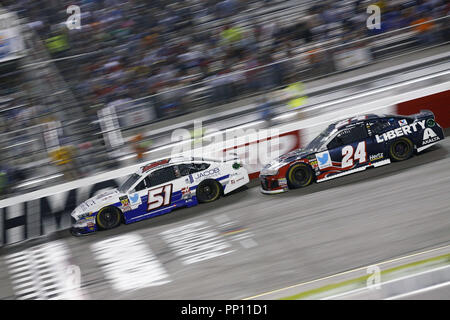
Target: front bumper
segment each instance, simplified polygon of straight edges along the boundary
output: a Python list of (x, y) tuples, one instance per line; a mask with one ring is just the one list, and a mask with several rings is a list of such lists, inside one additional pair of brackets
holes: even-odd
[(70, 229), (70, 233), (74, 236), (80, 236), (89, 234), (94, 232), (97, 231), (97, 227), (95, 223), (90, 221), (84, 221), (80, 226), (80, 221), (77, 221), (75, 218), (71, 217), (72, 225)]
[(81, 236), (91, 234), (95, 231), (88, 230), (87, 232), (85, 228), (81, 228), (73, 227), (71, 228), (70, 229), (70, 233), (74, 236)]
[(260, 191), (261, 193), (266, 194), (277, 194), (286, 192), (287, 190), (282, 189), (278, 190), (264, 190), (261, 186)]
[(288, 188), (286, 178), (281, 178), (277, 176), (260, 176), (260, 180), (261, 186), (260, 191), (265, 194), (273, 194), (282, 193), (288, 191)]

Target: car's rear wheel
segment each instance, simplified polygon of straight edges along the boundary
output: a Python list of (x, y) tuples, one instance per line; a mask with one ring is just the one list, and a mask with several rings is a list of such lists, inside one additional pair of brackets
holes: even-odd
[(101, 229), (105, 230), (114, 228), (121, 224), (121, 213), (117, 208), (113, 207), (106, 207), (102, 209), (101, 209), (97, 215), (96, 220), (97, 220), (97, 224), (100, 228)]
[(196, 193), (197, 199), (200, 203), (205, 203), (212, 202), (216, 200), (220, 197), (221, 193), (221, 187), (219, 183), (217, 181), (209, 179), (210, 180), (205, 180), (203, 181), (198, 185)]
[(287, 181), (289, 188), (294, 189), (298, 188), (305, 187), (312, 183), (313, 179), (313, 172), (311, 168), (311, 167), (306, 164), (302, 163), (299, 163), (294, 165), (288, 170), (286, 178), (287, 178)]
[(397, 161), (402, 161), (407, 159), (411, 157), (414, 151), (414, 147), (412, 141), (406, 137), (402, 137), (392, 142), (389, 148), (389, 155), (392, 160)]

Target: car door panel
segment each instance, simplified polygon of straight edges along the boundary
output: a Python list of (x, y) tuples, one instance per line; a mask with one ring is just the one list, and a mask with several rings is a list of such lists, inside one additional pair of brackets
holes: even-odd
[[(368, 161), (367, 144), (367, 132), (363, 124), (361, 124), (350, 128), (345, 128), (339, 131), (331, 140), (327, 145), (329, 157), (330, 159), (326, 165), (322, 160), (322, 165), (320, 169), (321, 173), (317, 179), (321, 179), (331, 177), (335, 175), (367, 165)], [(318, 157), (319, 165), (321, 162)]]
[(371, 121), (367, 121), (366, 126), (368, 133), (368, 138), (366, 139), (367, 143), (368, 151), (368, 158), (370, 163), (385, 160), (388, 156), (386, 150), (386, 143), (379, 143), (376, 138), (376, 135), (384, 132), (390, 128), (392, 124), (388, 120), (382, 119)]
[(142, 180), (135, 188), (136, 189), (134, 193), (129, 193), (134, 196), (138, 194), (141, 202), (137, 208), (128, 212), (124, 212), (126, 221), (133, 222), (138, 221), (142, 218), (145, 218), (169, 212), (173, 206), (174, 183), (176, 179), (175, 173), (173, 171), (173, 166), (155, 170)]

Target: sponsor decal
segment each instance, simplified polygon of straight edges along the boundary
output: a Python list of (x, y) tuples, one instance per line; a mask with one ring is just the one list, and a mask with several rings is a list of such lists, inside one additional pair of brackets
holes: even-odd
[(286, 178), (280, 178), (282, 179), (278, 179), (279, 186), (283, 188), (287, 187), (287, 182)]
[(215, 168), (213, 169), (205, 170), (205, 171), (197, 173), (195, 179), (199, 179), (205, 177), (216, 175), (221, 172), (219, 168)]
[(426, 121), (428, 127), (434, 127), (435, 125), (435, 120), (433, 119), (428, 119), (427, 122)]
[(143, 167), (142, 168), (142, 172), (144, 173), (151, 169), (163, 164), (167, 164), (169, 161), (169, 159), (164, 159), (159, 161), (151, 163)]
[(244, 177), (242, 177), (238, 179), (235, 181), (238, 182), (244, 180)]
[(398, 123), (400, 126), (408, 125), (408, 123), (406, 119), (401, 119), (403, 120), (399, 120)]
[(129, 196), (129, 198), (131, 205), (132, 205), (136, 204), (141, 203), (141, 199), (138, 193), (136, 193), (134, 194)]
[(326, 168), (332, 166), (332, 163), (330, 155), (328, 151), (323, 151), (325, 152), (317, 153), (316, 156), (317, 161), (320, 169)]
[(351, 132), (351, 128), (347, 128), (349, 129), (345, 129), (341, 131), (337, 134), (337, 137), (339, 137), (349, 134)]
[(370, 161), (374, 161), (383, 159), (384, 158), (384, 154), (382, 153), (377, 153), (379, 154), (370, 155)]
[(308, 163), (313, 167), (311, 168), (315, 168), (314, 169), (318, 167), (318, 164), (317, 160), (313, 160)]
[[(140, 202), (140, 198), (138, 194), (137, 193), (129, 197), (127, 195), (119, 197), (121, 204), (122, 204), (121, 209), (123, 212), (127, 212), (132, 210), (131, 204), (136, 204), (136, 203)], [(131, 203), (130, 202), (131, 199)]]
[(122, 212), (127, 212), (132, 210), (131, 206), (122, 206), (121, 208)]
[(182, 197), (184, 199), (188, 199), (192, 198), (192, 194), (189, 187), (185, 187), (181, 189)]
[(424, 145), (432, 143), (436, 141), (440, 140), (440, 139), (432, 129), (428, 128), (427, 127), (424, 131), (423, 137), (423, 141), (422, 145)]
[(231, 180), (230, 183), (233, 184), (235, 183), (235, 180)]
[(94, 218), (93, 215), (95, 213), (91, 212), (88, 212), (90, 213), (84, 213), (80, 215), (78, 215), (78, 219), (81, 220), (90, 220)]
[(367, 131), (370, 136), (372, 135), (371, 127), (372, 123), (367, 123), (366, 126)]
[(123, 207), (129, 206), (129, 200), (128, 196), (124, 195), (126, 196), (123, 196), (119, 197), (119, 199)]
[(381, 135), (375, 135), (377, 143), (380, 143), (388, 141), (396, 138), (402, 136), (411, 134), (412, 132), (416, 132), (421, 129), (425, 129), (425, 120), (415, 122), (409, 125), (405, 125), (403, 126), (386, 132)]

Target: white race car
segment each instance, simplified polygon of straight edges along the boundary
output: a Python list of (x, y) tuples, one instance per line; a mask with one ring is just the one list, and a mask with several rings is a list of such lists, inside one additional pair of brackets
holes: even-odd
[(116, 227), (122, 222), (127, 224), (170, 212), (174, 209), (185, 206), (190, 207), (202, 203), (215, 201), (222, 195), (227, 194), (243, 186), (249, 182), (248, 172), (237, 157), (230, 159), (218, 160), (199, 158), (183, 158), (165, 159), (149, 163), (133, 174), (117, 189), (110, 190), (91, 198), (82, 203), (71, 213), (72, 221), (71, 231), (73, 235), (80, 235), (90, 233), (100, 229), (110, 229)]

